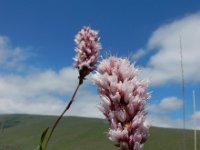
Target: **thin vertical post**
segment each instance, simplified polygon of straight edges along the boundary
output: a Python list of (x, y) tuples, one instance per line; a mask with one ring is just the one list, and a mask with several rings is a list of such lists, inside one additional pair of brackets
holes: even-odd
[(180, 35), (180, 53), (181, 65), (180, 63), (181, 67), (181, 80), (182, 78), (181, 83), (181, 89), (183, 104), (183, 127), (185, 130), (186, 125), (185, 124), (185, 116), (186, 118), (185, 109), (185, 87), (184, 74), (183, 61), (182, 46), (182, 40)]
[(186, 124), (186, 120), (185, 122), (186, 116), (186, 106), (185, 102), (186, 104), (185, 99), (185, 85), (184, 74), (183, 59), (182, 46), (182, 42), (181, 35), (179, 35), (179, 38), (180, 42), (179, 40), (180, 44), (179, 42), (180, 46), (180, 59), (181, 75), (181, 92), (183, 103), (183, 144), (182, 142), (183, 148), (180, 150), (185, 150), (186, 148), (186, 143), (185, 145), (186, 141), (185, 139), (186, 137), (186, 130), (185, 132)]
[[(197, 150), (197, 138), (196, 125), (196, 120), (195, 116), (193, 118), (194, 128), (194, 150)], [(193, 89), (193, 114), (195, 115), (196, 111), (196, 101), (195, 92)]]

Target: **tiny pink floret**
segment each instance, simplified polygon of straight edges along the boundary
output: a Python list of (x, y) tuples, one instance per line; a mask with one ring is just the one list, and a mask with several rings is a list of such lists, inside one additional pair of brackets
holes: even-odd
[(146, 113), (144, 110), (145, 105), (149, 95), (147, 91), (148, 83), (146, 80), (138, 80), (138, 70), (130, 63), (128, 59), (119, 58), (111, 56), (111, 57), (102, 61), (97, 69), (97, 73), (92, 77), (98, 88), (99, 93), (102, 100), (100, 104), (99, 108), (107, 118), (111, 126), (111, 127), (108, 133), (109, 139), (117, 143), (116, 145), (120, 147), (121, 150), (142, 150), (144, 142), (146, 141), (149, 135), (148, 131), (150, 126), (146, 120)]

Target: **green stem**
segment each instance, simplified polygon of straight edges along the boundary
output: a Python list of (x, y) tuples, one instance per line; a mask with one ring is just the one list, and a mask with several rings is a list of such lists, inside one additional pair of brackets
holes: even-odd
[(57, 125), (58, 124), (65, 113), (70, 107), (73, 102), (77, 92), (79, 88), (82, 83), (81, 79), (79, 82), (79, 83), (76, 88), (71, 98), (71, 99), (67, 105), (65, 109), (62, 113), (57, 119), (53, 125), (49, 134), (45, 143), (43, 150), (46, 150), (47, 146), (52, 135)]

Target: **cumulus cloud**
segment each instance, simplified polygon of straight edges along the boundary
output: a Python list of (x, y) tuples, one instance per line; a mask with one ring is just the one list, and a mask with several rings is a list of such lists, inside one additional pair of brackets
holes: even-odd
[(60, 114), (62, 110), (65, 103), (59, 99), (55, 97), (44, 95), (46, 96), (42, 96), (37, 99), (33, 101), (24, 99), (12, 98), (1, 98), (0, 103), (0, 113), (3, 114), (35, 114), (52, 115), (56, 115)]
[(200, 120), (200, 111), (196, 111), (192, 116), (193, 119)]
[(172, 119), (168, 116), (166, 115), (162, 115), (154, 114), (152, 115), (152, 114), (147, 116), (149, 117), (147, 118), (149, 122), (152, 122), (150, 123), (154, 126), (160, 127), (173, 128), (182, 128), (183, 126), (183, 121), (180, 119)]
[[(181, 109), (183, 105), (183, 101), (182, 100), (177, 98), (178, 97), (165, 97), (167, 98), (163, 98), (158, 104), (151, 104), (147, 105), (147, 110), (149, 114), (148, 113), (147, 118), (149, 121), (153, 126), (169, 128), (183, 128), (183, 120), (181, 117), (177, 118), (173, 118), (169, 113), (173, 113)], [(196, 129), (200, 130), (200, 112), (198, 111), (191, 115), (189, 115), (184, 119), (186, 120), (185, 125), (186, 128), (188, 129), (192, 129), (196, 128)], [(195, 122), (196, 120), (196, 124), (195, 126)]]
[(151, 56), (146, 67), (142, 69), (144, 76), (150, 77), (153, 85), (159, 85), (163, 84), (167, 82), (179, 82), (181, 77), (180, 56), (180, 36), (181, 38), (183, 58), (184, 74), (186, 82), (200, 82), (200, 71), (198, 67), (200, 66), (200, 62), (199, 58), (200, 54), (200, 41), (199, 43), (200, 36), (200, 32), (199, 28), (200, 24), (200, 13), (190, 15), (180, 19), (168, 24), (162, 26), (154, 31), (148, 42), (146, 51), (155, 51), (155, 54)]
[(183, 101), (182, 100), (177, 98), (178, 97), (167, 97), (162, 99), (161, 99), (159, 104), (152, 104), (147, 106), (147, 110), (150, 112), (157, 112), (155, 113), (160, 112), (158, 113), (165, 112), (172, 112), (180, 109), (180, 107), (181, 109), (183, 105)]
[[(47, 70), (27, 75), (28, 76), (12, 75), (0, 76), (0, 114), (11, 113), (17, 113), (34, 114), (55, 115), (59, 115), (64, 109), (78, 82), (77, 78), (78, 74), (77, 70), (70, 67), (64, 68), (57, 72), (53, 70)], [(86, 85), (81, 87), (76, 98), (75, 102), (72, 106), (70, 110), (66, 115), (82, 116), (89, 117), (103, 117), (97, 107), (98, 103), (99, 103), (99, 99), (98, 95), (88, 92), (85, 90), (88, 85), (88, 82), (86, 82)]]
[(23, 62), (27, 59), (29, 55), (25, 50), (24, 48), (18, 47), (12, 47), (10, 41), (8, 37), (4, 36), (0, 36), (0, 68), (3, 69), (7, 69), (9, 68), (14, 69), (18, 71), (25, 67), (24, 66)]
[(131, 60), (137, 60), (144, 56), (146, 53), (146, 51), (144, 49), (141, 49), (137, 50), (133, 55), (132, 53)]
[[(166, 115), (154, 114), (150, 114), (147, 119), (148, 119), (150, 123), (151, 122), (152, 125), (157, 127), (174, 128), (183, 128), (183, 119), (173, 119)], [(200, 120), (198, 120), (196, 121), (196, 125), (194, 125), (194, 120), (190, 117), (188, 118), (186, 118), (186, 122), (185, 124), (187, 129), (195, 129), (193, 128), (200, 130)]]
[(39, 96), (44, 94), (42, 93), (51, 94), (63, 94), (67, 92), (71, 92), (74, 87), (75, 87), (77, 80), (77, 75), (78, 77), (77, 71), (71, 68), (64, 68), (57, 72), (52, 70), (48, 70), (35, 73), (27, 75), (28, 76), (16, 75), (1, 75), (0, 78), (0, 96), (3, 97), (11, 97), (18, 98), (23, 97), (27, 99), (28, 99), (33, 96)]
[(159, 105), (160, 108), (167, 111), (174, 111), (181, 108), (183, 104), (183, 101), (175, 97), (170, 97), (162, 99)]
[(67, 115), (73, 115), (86, 117), (103, 118), (104, 118), (103, 114), (98, 110), (98, 106), (100, 102), (100, 99), (98, 95), (87, 91), (80, 91), (80, 94), (78, 94), (73, 106), (71, 108), (68, 112)]
[[(51, 114), (56, 111), (55, 106), (62, 106), (62, 102), (60, 97), (65, 96), (70, 93), (74, 89), (77, 82), (76, 80), (77, 74), (76, 70), (69, 68), (64, 68), (57, 72), (52, 70), (48, 70), (27, 75), (28, 76), (16, 75), (0, 75), (0, 112), (3, 113), (39, 113), (44, 113), (44, 110), (49, 110)], [(41, 108), (43, 104), (44, 108), (42, 110)], [(48, 113), (48, 111), (45, 112)]]
[(193, 124), (194, 128), (200, 130), (200, 111), (195, 111), (197, 112), (193, 113), (192, 117), (191, 115), (191, 120), (193, 120)]

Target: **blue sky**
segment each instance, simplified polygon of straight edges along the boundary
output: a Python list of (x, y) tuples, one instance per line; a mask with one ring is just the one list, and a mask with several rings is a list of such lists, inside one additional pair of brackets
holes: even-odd
[[(20, 113), (49, 114), (53, 115), (58, 114), (63, 110), (65, 104), (64, 100), (68, 98), (73, 90), (76, 80), (77, 72), (72, 68), (74, 54), (74, 36), (84, 25), (89, 26), (99, 31), (102, 46), (101, 55), (106, 56), (107, 52), (117, 56), (128, 57), (139, 67), (143, 70), (141, 75), (146, 78), (150, 78), (150, 90), (152, 93), (152, 97), (148, 103), (149, 119), (153, 125), (168, 127), (182, 127), (182, 109), (181, 84), (179, 42), (179, 37), (181, 34), (183, 51), (183, 62), (185, 74), (185, 90), (187, 127), (192, 127), (192, 118), (196, 118), (200, 120), (200, 103), (198, 99), (200, 96), (199, 92), (200, 72), (198, 68), (200, 64), (198, 57), (200, 54), (199, 46), (200, 30), (197, 25), (200, 25), (200, 1), (195, 1), (179, 0), (174, 1), (144, 0), (140, 1), (134, 0), (117, 1), (95, 0), (87, 0), (83, 1), (77, 0), (57, 1), (53, 0), (45, 1), (21, 0), (17, 1), (11, 0), (4, 1), (0, 0), (0, 108), (0, 113)], [(69, 114), (93, 117), (103, 117), (96, 107), (99, 102), (99, 98), (93, 85), (88, 81), (80, 90), (76, 101)], [(192, 114), (192, 89), (196, 90), (197, 104), (198, 113)]]

